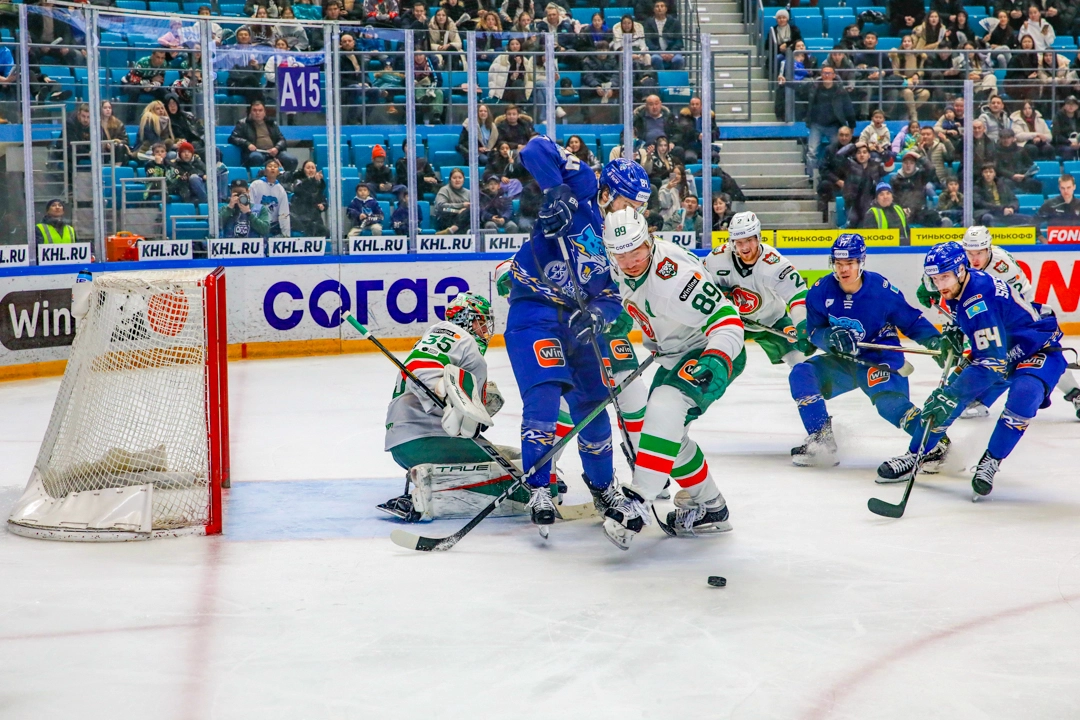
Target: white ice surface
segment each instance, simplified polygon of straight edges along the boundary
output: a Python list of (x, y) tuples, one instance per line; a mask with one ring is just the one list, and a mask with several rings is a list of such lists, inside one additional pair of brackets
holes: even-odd
[[(225, 536), (95, 546), (30, 540), (0, 531), (0, 718), (118, 719), (489, 718), (754, 718), (949, 718), (1080, 718), (1080, 473), (1076, 472), (1080, 425), (1058, 393), (1002, 468), (990, 501), (971, 504), (968, 467), (981, 455), (995, 418), (958, 423), (953, 432), (955, 473), (921, 479), (901, 520), (884, 520), (866, 511), (869, 496), (898, 501), (903, 487), (874, 485), (874, 467), (906, 444), (858, 392), (831, 401), (844, 460), (836, 470), (792, 468), (788, 450), (804, 436), (786, 387), (786, 367), (769, 367), (759, 349), (751, 346), (747, 371), (693, 429), (728, 500), (735, 531), (712, 539), (665, 539), (653, 525), (623, 554), (604, 539), (597, 520), (559, 524), (545, 545), (523, 517), (487, 521), (449, 553), (423, 554), (399, 549), (386, 538), (395, 524), (378, 516), (372, 505), (401, 491), (401, 472), (382, 451), (383, 419), (394, 369), (378, 354), (237, 363), (231, 365), (233, 478)], [(0, 514), (4, 517), (25, 483), (48, 419), (58, 379), (0, 384)], [(491, 439), (513, 443), (521, 409), (504, 351), (491, 350), (492, 373), (508, 399)], [(912, 396), (921, 402), (937, 379), (937, 366), (917, 356)], [(586, 499), (574, 462), (566, 462), (573, 502)], [(423, 526), (424, 533), (446, 535), (459, 520)], [(727, 588), (710, 588), (706, 576), (725, 575)]]

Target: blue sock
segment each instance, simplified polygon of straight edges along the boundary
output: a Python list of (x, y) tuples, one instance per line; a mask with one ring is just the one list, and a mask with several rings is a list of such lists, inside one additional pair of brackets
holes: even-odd
[(1005, 459), (1013, 450), (1026, 430), (1031, 420), (1036, 414), (1045, 397), (1046, 388), (1040, 379), (1027, 375), (1021, 375), (1011, 385), (1005, 407), (997, 423), (988, 445), (989, 454), (999, 460)]
[[(578, 447), (583, 469), (593, 487), (599, 489), (607, 488), (613, 480), (613, 458), (611, 423), (606, 413), (601, 413), (578, 434)], [(581, 408), (571, 408), (571, 416), (576, 423), (588, 414), (588, 410)]]
[(796, 402), (801, 419), (808, 434), (813, 434), (825, 426), (828, 421), (828, 413), (815, 370), (809, 363), (802, 363), (795, 366), (789, 374), (789, 384), (792, 397)]
[[(557, 383), (546, 382), (530, 387), (523, 395), (523, 414), (521, 426), (521, 446), (523, 466), (526, 472), (554, 445), (556, 425), (562, 393), (562, 386)], [(530, 476), (528, 483), (531, 487), (542, 487), (550, 483), (551, 462), (549, 461)]]

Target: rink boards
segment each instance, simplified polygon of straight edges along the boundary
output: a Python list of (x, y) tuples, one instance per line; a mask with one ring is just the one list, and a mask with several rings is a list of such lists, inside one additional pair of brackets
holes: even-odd
[[(348, 310), (396, 349), (407, 349), (424, 327), (442, 317), (446, 303), (459, 292), (469, 290), (492, 297), (498, 320), (497, 331), (505, 327), (506, 301), (494, 296), (494, 266), (508, 255), (503, 252), (431, 256), (305, 258), (133, 263), (110, 263), (108, 271), (224, 265), (227, 269), (230, 355), (231, 359), (359, 352), (371, 349), (342, 319)], [(70, 315), (70, 289), (81, 266), (11, 268), (0, 271), (0, 380), (62, 373), (76, 326)], [(1080, 253), (1047, 246), (1016, 245), (1008, 248), (1031, 278), (1036, 290), (1035, 300), (1055, 307), (1066, 334), (1080, 334)], [(872, 248), (867, 267), (885, 275), (914, 302), (914, 293), (921, 276), (922, 247), (898, 248)], [(828, 256), (822, 248), (787, 248), (782, 249), (811, 281), (828, 270)]]

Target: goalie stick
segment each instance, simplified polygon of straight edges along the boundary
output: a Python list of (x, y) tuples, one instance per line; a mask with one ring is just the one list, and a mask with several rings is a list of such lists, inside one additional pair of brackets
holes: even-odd
[[(890, 373), (895, 372), (903, 377), (908, 377), (913, 373), (914, 367), (906, 361), (897, 371), (885, 364), (874, 363), (854, 356), (838, 353), (830, 353), (842, 359), (848, 360), (867, 367)], [(787, 339), (791, 344), (797, 341), (785, 332), (744, 319), (744, 323), (752, 332), (763, 332)], [(874, 346), (872, 347), (892, 350), (904, 350), (893, 346)], [(859, 343), (859, 347), (871, 347), (867, 344)]]
[[(502, 456), (494, 446), (481, 435), (472, 439), (478, 446), (514, 478), (514, 482), (459, 531), (445, 538), (427, 538), (396, 528), (391, 534), (391, 540), (399, 546), (420, 551), (449, 550), (501, 504), (505, 501), (535, 473), (536, 468), (541, 467), (551, 459), (610, 403), (610, 399), (604, 401), (549, 450), (528, 472), (524, 473)], [(420, 387), (441, 408), (446, 402), (424, 384), (364, 326), (350, 313), (346, 313), (346, 319), (365, 339), (369, 340), (398, 367), (400, 371)], [(624, 387), (635, 380), (652, 362), (655, 356), (650, 356), (613, 392), (619, 394)], [(563, 512), (570, 511), (578, 506), (563, 507)], [(562, 519), (577, 519), (565, 515)], [(567, 514), (574, 515), (579, 514), (574, 511)]]
[[(925, 453), (925, 444), (931, 429), (931, 423), (927, 423), (920, 444), (915, 464), (900, 503), (895, 505), (876, 498), (869, 498), (868, 503), (868, 509), (878, 515), (891, 518), (899, 518), (903, 515), (917, 475), (921, 465), (922, 458)], [(937, 387), (941, 389), (953, 368), (953, 354), (951, 348), (946, 357), (941, 377)]]

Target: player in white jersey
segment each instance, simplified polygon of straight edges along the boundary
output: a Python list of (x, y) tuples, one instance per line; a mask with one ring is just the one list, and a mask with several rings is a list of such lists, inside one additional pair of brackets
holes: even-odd
[[(385, 449), (407, 473), (406, 493), (377, 507), (406, 521), (432, 520), (436, 517), (472, 517), (513, 480), (470, 439), (494, 422), (490, 419), (504, 404), (495, 383), (489, 380), (485, 352), (495, 326), (488, 299), (472, 293), (461, 293), (445, 308), (445, 320), (430, 326), (405, 361), (406, 368), (428, 387), (447, 400), (446, 408), (440, 409), (424, 391), (402, 373), (396, 383), (386, 417)], [(529, 494), (521, 488), (498, 514), (523, 513)], [(520, 459), (520, 452), (513, 448), (498, 447), (510, 459)]]
[[(1034, 289), (1020, 265), (1006, 249), (992, 245), (991, 232), (984, 226), (974, 226), (967, 229), (961, 243), (964, 248), (972, 269), (984, 271), (1014, 287), (1025, 300), (1034, 302)], [(1065, 400), (1071, 403), (1079, 419), (1080, 417), (1080, 385), (1072, 371), (1066, 370), (1057, 384), (1057, 389), (1064, 393)], [(986, 402), (992, 404), (997, 396), (976, 399), (960, 414), (962, 419), (988, 416), (989, 412)], [(917, 295), (925, 306), (938, 303), (940, 297), (929, 278), (925, 275)]]
[(729, 225), (729, 241), (715, 248), (703, 261), (714, 282), (733, 302), (744, 320), (785, 333), (791, 337), (789, 341), (768, 332), (746, 329), (745, 337), (757, 341), (773, 364), (785, 363), (792, 366), (804, 361), (816, 349), (806, 336), (806, 305), (807, 285), (799, 273), (783, 255), (770, 245), (761, 240), (761, 225), (755, 213), (747, 211), (736, 214)]
[(625, 309), (643, 329), (645, 347), (657, 354), (658, 365), (647, 403), (632, 484), (623, 488), (624, 501), (607, 511), (604, 529), (616, 545), (627, 550), (633, 535), (643, 529), (649, 508), (670, 478), (683, 488), (675, 497), (676, 510), (667, 515), (668, 524), (679, 534), (711, 534), (729, 530), (727, 505), (711, 474), (701, 449), (687, 436), (688, 423), (706, 411), (744, 369), (743, 324), (735, 307), (723, 297), (698, 258), (669, 242), (651, 238), (646, 220), (635, 207), (610, 212), (604, 222), (604, 242)]

